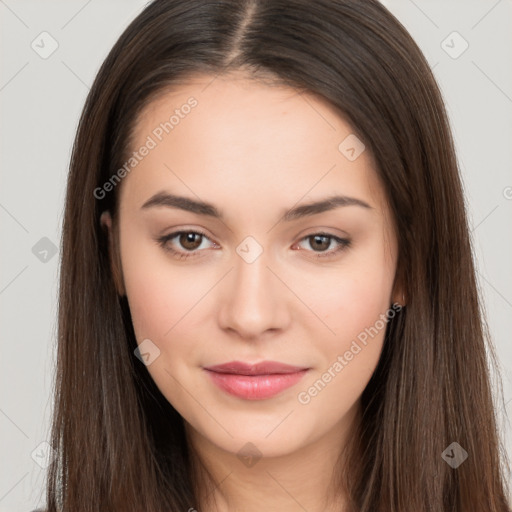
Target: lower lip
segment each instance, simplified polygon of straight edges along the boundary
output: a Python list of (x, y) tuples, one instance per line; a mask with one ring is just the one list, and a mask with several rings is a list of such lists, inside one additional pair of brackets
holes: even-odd
[(299, 382), (308, 370), (303, 370), (298, 372), (285, 374), (277, 374), (257, 375), (251, 376), (235, 374), (222, 373), (206, 370), (213, 382), (221, 389), (230, 394), (246, 400), (260, 400), (270, 398), (276, 395)]

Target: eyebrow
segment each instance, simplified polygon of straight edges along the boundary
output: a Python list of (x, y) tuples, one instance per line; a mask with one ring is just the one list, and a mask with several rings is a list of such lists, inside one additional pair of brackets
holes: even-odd
[[(175, 195), (162, 191), (157, 193), (150, 198), (142, 205), (141, 209), (148, 209), (152, 207), (162, 207), (175, 208), (191, 212), (200, 215), (209, 216), (218, 219), (224, 220), (224, 214), (214, 205), (207, 202), (195, 200), (187, 197)], [(340, 195), (334, 195), (324, 199), (297, 206), (285, 212), (282, 218), (283, 221), (290, 221), (332, 210), (340, 207), (349, 206), (357, 206), (367, 209), (375, 209), (364, 201), (356, 198)]]

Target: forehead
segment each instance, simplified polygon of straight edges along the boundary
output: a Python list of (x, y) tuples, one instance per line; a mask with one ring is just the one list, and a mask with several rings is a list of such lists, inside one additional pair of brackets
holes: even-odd
[(159, 190), (177, 188), (199, 196), (216, 196), (220, 202), (228, 202), (234, 193), (256, 207), (264, 196), (270, 205), (274, 201), (287, 204), (333, 192), (357, 196), (382, 207), (385, 201), (370, 152), (365, 150), (353, 161), (344, 154), (346, 141), (358, 143), (353, 128), (324, 98), (283, 85), (270, 85), (234, 73), (228, 76), (197, 75), (162, 93), (145, 107), (135, 124), (130, 151), (136, 151), (151, 142), (152, 148), (123, 182), (122, 196), (141, 205), (143, 200)]

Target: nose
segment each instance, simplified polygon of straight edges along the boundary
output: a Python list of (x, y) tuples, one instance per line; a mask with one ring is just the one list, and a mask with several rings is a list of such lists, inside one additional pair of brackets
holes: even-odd
[(278, 331), (286, 328), (290, 319), (290, 313), (288, 305), (290, 294), (283, 282), (276, 276), (276, 269), (269, 269), (265, 250), (255, 261), (249, 263), (237, 255), (234, 256), (234, 268), (227, 276), (222, 286), (219, 301), (218, 319), (220, 327), (225, 330), (237, 333), (239, 337), (253, 340), (264, 337), (266, 331)]

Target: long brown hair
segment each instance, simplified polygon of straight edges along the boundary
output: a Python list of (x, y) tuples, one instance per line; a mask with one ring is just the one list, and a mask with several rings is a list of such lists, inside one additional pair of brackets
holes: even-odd
[[(348, 488), (351, 512), (466, 511), (510, 512), (504, 475), (509, 470), (497, 430), (489, 367), (496, 362), (475, 277), (475, 267), (460, 176), (442, 96), (424, 56), (403, 26), (376, 0), (154, 0), (124, 31), (99, 70), (85, 105), (74, 144), (67, 187), (61, 255), (57, 366), (51, 442), (57, 454), (48, 471), (47, 511), (185, 511), (197, 505), (190, 453), (180, 415), (159, 391), (143, 364), (134, 355), (136, 343), (126, 297), (119, 295), (113, 271), (116, 250), (99, 224), (100, 214), (108, 209), (116, 220), (119, 186), (100, 196), (98, 189), (115, 177), (130, 150), (130, 134), (140, 112), (153, 98), (195, 73), (221, 74), (236, 70), (322, 96), (348, 120), (373, 156), (393, 215), (399, 247), (396, 279), (405, 284), (407, 306), (389, 323), (379, 364), (361, 398), (363, 415), (339, 469), (340, 484)], [(454, 441), (468, 453), (468, 458), (455, 469), (441, 456)]]

